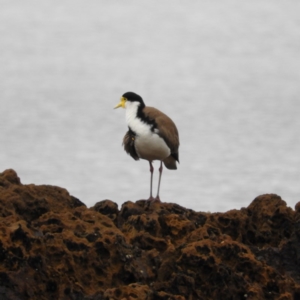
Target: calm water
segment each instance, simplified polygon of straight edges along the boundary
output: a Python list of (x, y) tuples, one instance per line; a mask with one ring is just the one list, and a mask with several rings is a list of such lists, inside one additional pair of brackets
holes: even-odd
[[(145, 198), (149, 196), (149, 170), (147, 161), (134, 162), (122, 149), (121, 142), (126, 129), (125, 111), (112, 109), (123, 93), (130, 90), (140, 94), (148, 105), (157, 107), (172, 117), (178, 126), (181, 140), (179, 167), (177, 171), (165, 170), (162, 178), (161, 197), (163, 201), (172, 202), (197, 210), (223, 211), (248, 205), (260, 193), (278, 193), (292, 208), (300, 199), (300, 17), (300, 2), (296, 0), (255, 0), (247, 3), (239, 0), (187, 1), (172, 0), (160, 1), (76, 1), (72, 0), (52, 1), (6, 1), (0, 3), (0, 133), (0, 169), (14, 168), (24, 184), (47, 184), (61, 186), (90, 206), (103, 199), (110, 199), (121, 205), (124, 201)], [(156, 172), (154, 180), (156, 189), (158, 176)]]

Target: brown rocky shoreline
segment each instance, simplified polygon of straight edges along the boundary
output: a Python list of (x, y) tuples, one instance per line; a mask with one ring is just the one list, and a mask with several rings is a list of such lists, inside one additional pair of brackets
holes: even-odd
[(88, 208), (79, 200), (69, 194), (65, 189), (47, 185), (23, 185), (14, 170), (5, 170), (0, 176), (0, 300), (47, 299), (97, 300), (128, 299), (156, 299), (161, 300), (174, 299), (278, 299), (282, 300), (300, 299), (300, 202), (293, 211), (278, 195), (269, 194), (256, 197), (248, 207), (223, 213), (208, 213), (198, 212), (170, 203), (152, 203), (142, 200), (134, 202), (125, 202), (120, 209), (113, 201), (105, 200), (97, 203), (94, 207)]

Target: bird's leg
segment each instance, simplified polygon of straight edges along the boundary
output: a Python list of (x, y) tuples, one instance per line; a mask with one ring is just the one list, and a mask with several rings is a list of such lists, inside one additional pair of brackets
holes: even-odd
[(152, 195), (152, 189), (153, 177), (153, 173), (154, 169), (151, 161), (149, 161), (150, 169), (151, 176), (150, 177), (150, 195), (149, 200), (153, 200), (154, 199)]
[(162, 161), (160, 162), (159, 175), (159, 179), (158, 186), (157, 195), (155, 199), (159, 201), (160, 201), (159, 193), (160, 189), (161, 178), (163, 169)]

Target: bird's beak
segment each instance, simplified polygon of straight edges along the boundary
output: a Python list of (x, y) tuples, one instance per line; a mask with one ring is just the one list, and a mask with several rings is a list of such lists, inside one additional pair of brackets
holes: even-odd
[(115, 109), (120, 107), (125, 108), (125, 104), (127, 100), (126, 98), (122, 97), (121, 96), (120, 102), (113, 108)]

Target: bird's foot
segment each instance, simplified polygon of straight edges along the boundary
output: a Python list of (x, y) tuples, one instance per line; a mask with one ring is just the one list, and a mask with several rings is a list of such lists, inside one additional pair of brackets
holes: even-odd
[(161, 202), (159, 196), (155, 197), (155, 198), (152, 196), (150, 196), (148, 200), (148, 201), (152, 203), (155, 202)]

